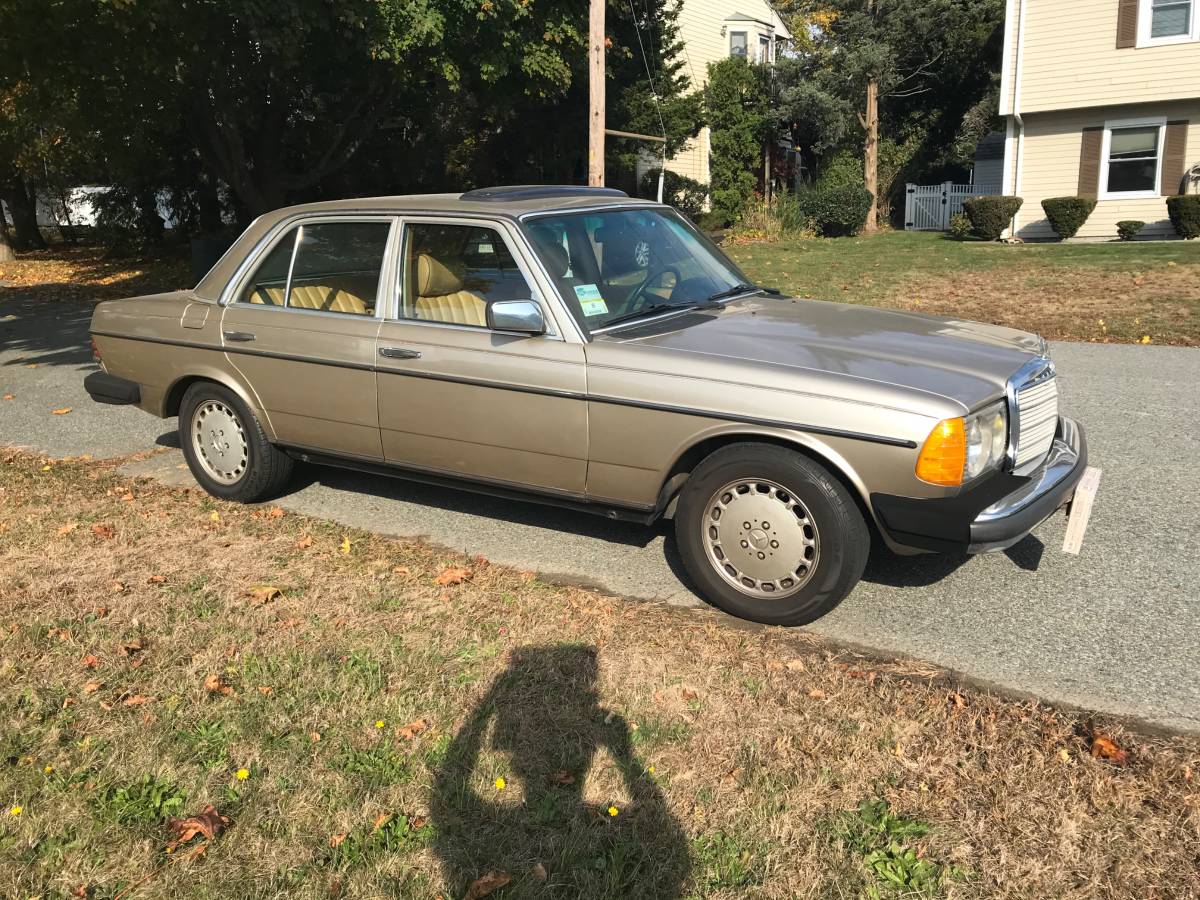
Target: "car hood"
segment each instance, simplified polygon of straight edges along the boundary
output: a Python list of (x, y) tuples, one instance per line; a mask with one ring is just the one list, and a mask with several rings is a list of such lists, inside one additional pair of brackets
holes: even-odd
[(697, 311), (605, 335), (601, 339), (660, 350), (667, 355), (702, 355), (747, 363), (747, 376), (752, 382), (754, 369), (786, 367), (808, 375), (831, 374), (830, 393), (842, 393), (836, 385), (853, 392), (852, 381), (863, 381), (941, 396), (971, 409), (1003, 393), (1007, 379), (1029, 359), (1045, 352), (1045, 342), (1038, 336), (1013, 329), (962, 320), (823, 301), (770, 297), (751, 297), (729, 303), (720, 309)]

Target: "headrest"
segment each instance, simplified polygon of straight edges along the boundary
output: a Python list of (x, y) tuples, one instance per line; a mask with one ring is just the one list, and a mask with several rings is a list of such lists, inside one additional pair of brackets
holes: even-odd
[(464, 284), (461, 262), (452, 268), (428, 254), (422, 253), (417, 257), (417, 294), (422, 297), (433, 297), (456, 293), (462, 290)]
[(556, 278), (563, 278), (570, 268), (570, 259), (565, 249), (559, 244), (541, 244), (543, 258), (550, 275)]

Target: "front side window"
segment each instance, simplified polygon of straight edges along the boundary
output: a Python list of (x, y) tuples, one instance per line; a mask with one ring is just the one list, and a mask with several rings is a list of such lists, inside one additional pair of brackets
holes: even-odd
[(641, 313), (648, 315), (674, 308), (695, 307), (748, 282), (745, 276), (713, 244), (673, 211), (652, 208), (556, 214), (531, 219), (525, 226), (533, 244), (571, 311), (586, 328), (593, 331)]
[(744, 31), (730, 31), (730, 56), (746, 58), (748, 54), (748, 33)]
[(1193, 0), (1151, 0), (1150, 12), (1151, 16), (1149, 35), (1151, 39), (1156, 39), (1189, 35), (1191, 31), (1193, 8)]
[(1108, 132), (1107, 171), (1104, 186), (1106, 196), (1156, 195), (1158, 191), (1158, 181), (1162, 139), (1162, 126), (1156, 124), (1122, 127), (1110, 127)]
[(381, 272), (391, 225), (389, 221), (374, 222), (329, 222), (300, 225), (287, 232), (271, 251), (244, 288), (238, 300), (245, 303), (366, 316), (374, 315)]
[(454, 224), (428, 223), (408, 223), (405, 228), (400, 318), (469, 326), (486, 327), (486, 305), (497, 300), (530, 300), (534, 295), (501, 235), (492, 228)]

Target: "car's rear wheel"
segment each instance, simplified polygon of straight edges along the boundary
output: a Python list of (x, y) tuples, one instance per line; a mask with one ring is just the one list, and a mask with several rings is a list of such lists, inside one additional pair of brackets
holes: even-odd
[(819, 618), (844, 599), (861, 577), (870, 548), (870, 534), (861, 512), (846, 488), (824, 466), (797, 452), (770, 444), (744, 443), (721, 448), (698, 465), (683, 488), (675, 516), (676, 541), (686, 569), (705, 598), (733, 615), (770, 625), (801, 625)]
[(203, 488), (215, 497), (240, 502), (257, 502), (277, 495), (290, 478), (294, 464), (291, 458), (270, 443), (257, 419), (233, 391), (213, 382), (197, 382), (189, 387), (182, 398), (179, 417), (179, 434), (182, 448), (192, 474)]

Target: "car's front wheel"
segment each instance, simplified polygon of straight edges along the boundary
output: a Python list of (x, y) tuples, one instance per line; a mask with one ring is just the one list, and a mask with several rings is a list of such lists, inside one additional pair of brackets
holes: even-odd
[(854, 587), (865, 568), (871, 539), (861, 512), (845, 487), (824, 466), (797, 452), (769, 444), (746, 443), (727, 446), (703, 460), (687, 480), (674, 515), (677, 544), (686, 569), (706, 599), (723, 610), (742, 618), (773, 625), (799, 625), (811, 622), (835, 607)]
[(257, 419), (236, 394), (224, 386), (211, 382), (197, 382), (189, 387), (182, 398), (179, 416), (179, 435), (182, 449), (193, 476), (207, 492), (222, 499), (240, 502), (255, 502), (267, 499), (279, 493), (290, 478), (294, 464), (291, 458), (270, 443)]

